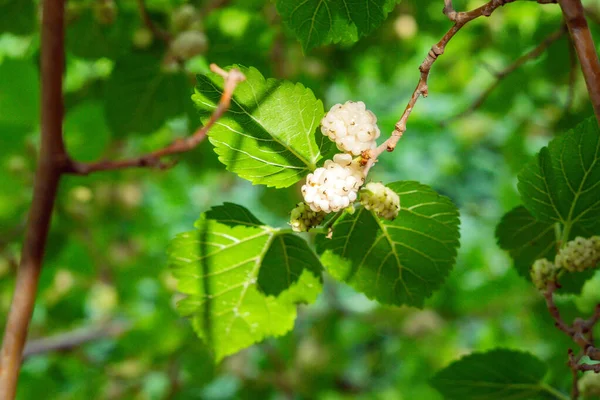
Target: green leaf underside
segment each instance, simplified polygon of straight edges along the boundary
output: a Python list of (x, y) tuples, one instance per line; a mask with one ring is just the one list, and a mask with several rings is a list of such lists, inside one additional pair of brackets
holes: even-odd
[[(554, 223), (541, 222), (535, 219), (524, 206), (519, 206), (505, 214), (496, 229), (496, 236), (500, 247), (508, 251), (519, 274), (530, 281), (530, 269), (536, 259), (545, 258), (553, 262), (557, 252), (557, 242)], [(560, 280), (561, 288), (558, 290), (562, 293), (579, 293), (585, 282), (593, 276), (595, 270), (589, 270), (584, 272), (568, 273), (561, 276)], [(570, 239), (580, 236), (588, 237), (593, 235), (594, 233), (576, 224), (570, 235)]]
[(358, 209), (354, 214), (345, 213), (334, 225), (332, 239), (327, 239), (320, 235), (318, 242), (319, 252), (323, 252), (322, 262), (333, 276), (348, 283), (357, 290), (385, 304), (422, 306), (425, 299), (431, 295), (434, 290), (440, 287), (454, 263), (459, 242), (459, 228), (458, 210), (448, 198), (439, 195), (428, 187), (415, 182), (398, 182), (387, 185), (400, 196), (401, 209), (397, 218), (393, 221), (379, 219), (371, 212), (363, 208)]
[(187, 98), (186, 93), (191, 91), (184, 74), (162, 72), (160, 65), (160, 58), (151, 53), (145, 54), (140, 53), (120, 58), (115, 64), (114, 70), (106, 86), (104, 99), (106, 116), (109, 126), (115, 136), (123, 136), (129, 133), (151, 133), (162, 127), (166, 120), (184, 115), (186, 111)]
[(355, 42), (361, 37), (370, 33), (376, 28), (381, 25), (393, 7), (400, 0), (371, 0), (367, 1), (347, 0), (305, 0), (301, 1), (285, 0), (277, 0), (276, 5), (284, 23), (290, 28), (301, 42), (305, 50), (327, 44), (345, 42), (343, 43)]
[(246, 208), (227, 203), (202, 215), (195, 225), (197, 230), (180, 234), (172, 241), (169, 252), (174, 275), (178, 278), (178, 290), (188, 296), (178, 303), (178, 309), (183, 315), (191, 318), (195, 330), (214, 352), (218, 360), (262, 340), (268, 336), (279, 336), (289, 331), (293, 326), (296, 315), (296, 304), (313, 302), (321, 290), (320, 273), (320, 263), (305, 241), (296, 236), (262, 225)]
[(466, 400), (470, 399), (484, 400), (531, 399), (538, 398), (546, 390), (542, 382), (547, 370), (546, 365), (539, 359), (528, 353), (504, 349), (498, 349), (484, 353), (475, 353), (467, 356), (453, 363), (435, 375), (432, 380), (432, 385), (443, 394), (444, 398), (451, 400), (455, 399)]
[[(330, 142), (317, 129), (324, 114), (322, 101), (316, 99), (312, 91), (299, 84), (271, 79), (265, 79), (256, 68), (237, 67), (246, 75), (247, 80), (236, 88), (230, 108), (209, 132), (209, 140), (213, 144), (221, 162), (226, 165), (227, 169), (256, 184), (278, 187), (287, 187), (302, 179), (307, 173), (315, 169), (317, 162), (321, 157), (321, 149)], [(196, 91), (192, 99), (200, 110), (203, 123), (207, 122), (219, 101), (222, 93), (223, 79), (215, 74), (199, 75)]]
[(540, 151), (538, 157), (525, 167), (519, 175), (519, 181), (518, 188), (525, 206), (538, 220), (546, 222), (559, 222), (570, 225), (578, 223), (584, 226), (597, 225), (600, 221), (600, 130), (594, 117), (579, 125), (573, 130), (562, 136), (556, 138)]

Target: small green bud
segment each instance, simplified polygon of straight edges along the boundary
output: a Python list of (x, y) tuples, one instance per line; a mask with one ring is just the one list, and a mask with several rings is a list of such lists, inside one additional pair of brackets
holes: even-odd
[(581, 237), (577, 237), (573, 240), (568, 242), (565, 247), (559, 251), (555, 259), (555, 263), (558, 268), (563, 268), (571, 272), (580, 272), (590, 268), (594, 268), (600, 261), (600, 236), (594, 236), (588, 239)]
[(147, 28), (143, 27), (139, 28), (134, 32), (132, 40), (135, 47), (141, 49), (145, 49), (151, 46), (154, 39), (153, 33)]
[(532, 281), (535, 286), (540, 290), (545, 290), (550, 282), (556, 279), (556, 268), (554, 264), (547, 259), (543, 258), (535, 261), (530, 271)]
[(389, 220), (394, 220), (398, 215), (400, 208), (400, 200), (398, 195), (392, 190), (381, 183), (374, 183), (372, 182), (367, 184), (364, 188), (360, 190), (360, 203), (368, 210), (372, 210), (380, 217)]
[(301, 202), (291, 211), (290, 224), (293, 230), (297, 232), (307, 232), (311, 228), (319, 225), (324, 219), (326, 214), (322, 211), (316, 212), (311, 210), (311, 209), (305, 202)]

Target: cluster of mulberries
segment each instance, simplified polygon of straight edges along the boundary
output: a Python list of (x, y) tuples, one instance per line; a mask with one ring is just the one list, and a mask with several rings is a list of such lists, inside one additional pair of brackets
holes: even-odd
[(368, 210), (372, 210), (380, 217), (389, 220), (394, 220), (398, 215), (400, 208), (400, 200), (398, 195), (392, 190), (381, 183), (374, 183), (372, 182), (367, 184), (364, 188), (360, 190), (360, 200), (362, 205)]
[(380, 131), (377, 125), (377, 118), (371, 111), (367, 110), (365, 104), (360, 101), (358, 102), (348, 101), (344, 104), (338, 104), (334, 105), (321, 121), (321, 132), (335, 142), (339, 150), (357, 156), (366, 150), (373, 149), (376, 147), (376, 141), (380, 135)]
[(290, 224), (293, 230), (297, 232), (307, 232), (311, 228), (319, 225), (324, 219), (326, 214), (323, 212), (319, 212), (313, 211), (305, 202), (300, 202), (291, 212)]
[(556, 279), (556, 266), (551, 262), (544, 258), (535, 261), (530, 271), (531, 278), (533, 283), (538, 289), (543, 291), (548, 287), (548, 283)]
[(364, 178), (363, 169), (358, 159), (353, 160), (351, 155), (347, 154), (336, 154), (333, 159), (325, 161), (324, 167), (318, 168), (312, 173), (308, 174), (306, 184), (302, 186), (302, 192), (305, 202), (313, 211), (317, 212), (322, 211), (326, 213), (335, 212), (339, 211), (347, 207), (357, 199), (357, 193), (364, 182)]
[(571, 272), (575, 272), (582, 271), (589, 268), (594, 268), (600, 261), (600, 236), (594, 236), (586, 240), (584, 237), (577, 237), (573, 240), (567, 243), (565, 247), (560, 250), (555, 259), (555, 263), (558, 268), (563, 268)]

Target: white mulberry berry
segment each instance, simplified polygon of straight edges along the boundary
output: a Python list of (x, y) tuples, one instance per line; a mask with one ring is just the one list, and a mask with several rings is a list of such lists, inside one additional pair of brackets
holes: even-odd
[(555, 263), (557, 267), (566, 269), (571, 272), (582, 271), (589, 268), (594, 268), (600, 261), (600, 236), (594, 236), (586, 240), (584, 237), (577, 237), (573, 240), (568, 242), (565, 247), (560, 250), (555, 259)]
[(370, 182), (360, 192), (360, 200), (362, 205), (368, 210), (372, 210), (380, 217), (390, 220), (394, 220), (397, 216), (400, 209), (400, 198), (395, 192), (381, 183), (376, 183)]
[(357, 199), (357, 193), (364, 182), (364, 176), (362, 167), (358, 160), (353, 160), (349, 154), (336, 154), (332, 160), (326, 160), (323, 168), (318, 168), (312, 173), (308, 174), (306, 184), (302, 186), (302, 193), (305, 201), (314, 212), (322, 211), (326, 213), (339, 211), (347, 207)]
[(307, 232), (311, 228), (319, 225), (323, 221), (325, 217), (325, 213), (313, 211), (306, 203), (301, 202), (291, 211), (290, 224), (293, 231), (300, 232)]
[(548, 283), (556, 279), (556, 268), (554, 264), (547, 259), (543, 258), (535, 261), (531, 268), (530, 273), (531, 278), (533, 283), (538, 289), (542, 291), (546, 289), (548, 285)]
[(362, 101), (357, 102), (349, 101), (344, 104), (338, 104), (334, 105), (321, 121), (321, 129), (322, 133), (334, 141), (340, 151), (351, 153), (356, 156), (361, 154), (364, 150), (374, 149), (376, 146), (376, 140), (380, 135), (380, 131), (376, 123), (378, 119), (371, 111), (367, 110), (365, 105)]
[(206, 51), (207, 45), (206, 36), (201, 32), (193, 30), (181, 32), (171, 43), (170, 46), (171, 53), (177, 58), (183, 60), (187, 60)]

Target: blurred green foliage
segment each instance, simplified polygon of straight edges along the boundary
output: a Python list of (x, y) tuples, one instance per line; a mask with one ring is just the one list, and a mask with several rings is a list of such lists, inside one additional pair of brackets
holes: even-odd
[[(226, 200), (242, 204), (271, 226), (285, 226), (289, 212), (301, 197), (297, 186), (279, 190), (252, 185), (225, 170), (207, 140), (194, 151), (180, 157), (178, 166), (166, 171), (132, 170), (66, 178), (62, 181), (29, 337), (34, 340), (75, 330), (122, 322), (127, 330), (117, 337), (104, 337), (63, 352), (53, 351), (27, 357), (20, 378), (18, 399), (262, 399), (297, 398), (331, 400), (352, 399), (442, 399), (428, 382), (436, 372), (466, 353), (503, 347), (528, 350), (549, 366), (545, 381), (567, 393), (571, 378), (565, 363), (569, 341), (554, 327), (539, 293), (520, 275), (495, 241), (494, 230), (502, 215), (521, 203), (516, 187), (518, 171), (540, 147), (593, 113), (578, 69), (572, 86), (569, 41), (563, 36), (542, 55), (506, 77), (477, 111), (448, 124), (447, 119), (469, 106), (495, 79), (493, 71), (501, 70), (561, 26), (559, 6), (517, 1), (466, 27), (454, 38), (432, 70), (428, 98), (419, 101), (396, 152), (385, 155), (372, 171), (374, 181), (417, 180), (450, 197), (461, 209), (461, 244), (458, 261), (443, 287), (420, 308), (380, 306), (345, 285), (326, 280), (316, 304), (300, 308), (294, 330), (279, 339), (269, 339), (216, 365), (211, 354), (175, 310), (175, 281), (167, 267), (166, 245), (177, 232), (188, 231), (201, 213)], [(277, 14), (275, 4), (262, 0), (196, 1), (208, 48), (181, 66), (169, 58), (169, 49), (156, 37), (148, 47), (133, 41), (142, 24), (134, 1), (116, 2), (116, 10), (98, 9), (92, 1), (68, 1), (65, 137), (70, 151), (80, 160), (115, 159), (141, 154), (193, 133), (201, 122), (191, 103), (195, 73), (205, 73), (209, 62), (257, 67), (265, 77), (284, 78), (308, 86), (328, 107), (348, 99), (361, 100), (377, 114), (382, 132), (391, 132), (418, 80), (418, 66), (430, 48), (449, 28), (440, 0), (403, 0), (377, 29), (354, 44), (332, 45), (305, 51)], [(5, 0), (0, 3), (0, 328), (10, 304), (39, 143), (39, 14), (37, 2)], [(600, 299), (600, 276), (586, 282), (580, 295), (563, 295), (557, 300), (567, 319), (590, 312)], [(151, 17), (161, 29), (174, 29), (170, 16), (181, 0), (152, 0), (147, 4)], [(598, 0), (584, 2), (594, 13), (590, 21), (594, 36), (600, 39)], [(454, 1), (457, 9), (473, 8), (483, 1)]]

